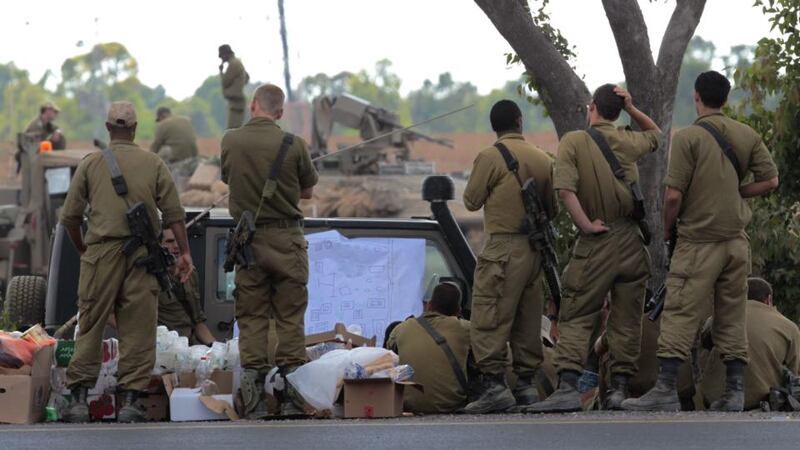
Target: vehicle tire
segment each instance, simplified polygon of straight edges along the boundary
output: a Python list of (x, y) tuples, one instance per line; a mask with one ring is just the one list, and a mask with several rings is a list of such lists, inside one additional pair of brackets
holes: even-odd
[(35, 276), (16, 276), (11, 279), (8, 287), (5, 304), (5, 310), (8, 312), (10, 320), (18, 327), (44, 323), (45, 314), (45, 306), (47, 283), (43, 277)]

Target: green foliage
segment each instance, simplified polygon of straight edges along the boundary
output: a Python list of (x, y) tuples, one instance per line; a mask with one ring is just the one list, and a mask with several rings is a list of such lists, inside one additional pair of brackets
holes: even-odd
[(7, 310), (3, 310), (0, 314), (0, 331), (17, 331), (17, 325), (12, 321), (9, 313)]
[(762, 135), (779, 169), (781, 184), (776, 192), (765, 198), (753, 201), (753, 220), (749, 229), (752, 245), (754, 274), (761, 275), (773, 284), (776, 302), (784, 313), (796, 319), (800, 313), (797, 302), (800, 297), (800, 285), (796, 282), (800, 275), (800, 165), (796, 164), (800, 157), (800, 36), (797, 31), (800, 20), (800, 0), (757, 0), (756, 5), (761, 7), (779, 36), (760, 40), (755, 50), (755, 60), (751, 66), (738, 67), (734, 75), (735, 83), (749, 95), (730, 111), (748, 123)]

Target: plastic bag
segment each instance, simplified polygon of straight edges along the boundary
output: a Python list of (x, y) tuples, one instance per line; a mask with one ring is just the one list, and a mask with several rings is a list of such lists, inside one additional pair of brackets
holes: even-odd
[(306, 347), (306, 353), (309, 361), (313, 361), (318, 359), (325, 354), (338, 349), (346, 349), (346, 344), (339, 342), (323, 342), (310, 347)]
[(25, 365), (31, 365), (33, 361), (33, 356), (39, 348), (36, 344), (27, 340), (13, 337), (9, 334), (5, 333), (0, 333), (0, 343), (2, 346), (3, 352), (21, 361)]
[(206, 356), (210, 363), (211, 369), (223, 369), (225, 365), (225, 359), (227, 347), (225, 343), (221, 342), (214, 342), (211, 348), (206, 350)]
[(234, 338), (227, 341), (226, 345), (225, 362), (225, 370), (233, 370), (240, 366), (240, 359), (238, 342), (238, 338)]
[(379, 371), (371, 375), (370, 378), (389, 378), (396, 382), (406, 381), (413, 378), (414, 372), (413, 368), (409, 365), (399, 365), (392, 368)]

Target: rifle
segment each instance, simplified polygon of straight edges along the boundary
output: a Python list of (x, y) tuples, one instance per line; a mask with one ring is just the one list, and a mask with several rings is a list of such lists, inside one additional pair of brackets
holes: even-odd
[(244, 211), (241, 216), (239, 221), (234, 229), (229, 229), (226, 246), (226, 255), (223, 267), (226, 273), (233, 271), (236, 265), (242, 265), (249, 269), (254, 263), (254, 258), (251, 245), (255, 230), (255, 221), (252, 212), (248, 211)]
[(546, 284), (553, 300), (557, 315), (560, 310), (562, 297), (561, 292), (561, 285), (558, 270), (559, 264), (555, 246), (558, 233), (549, 218), (542, 202), (536, 191), (535, 179), (530, 178), (523, 185), (521, 191), (526, 213), (523, 228), (527, 233), (530, 246), (543, 257), (543, 268)]
[(136, 267), (144, 267), (146, 271), (156, 277), (162, 291), (171, 296), (172, 284), (169, 274), (169, 267), (175, 263), (174, 257), (168, 250), (161, 246), (160, 242), (154, 231), (153, 226), (146, 208), (143, 202), (137, 202), (125, 213), (132, 236), (123, 245), (122, 251), (125, 256), (131, 256), (141, 245), (146, 247), (148, 255), (137, 259), (135, 263)]
[[(666, 297), (666, 284), (664, 281), (657, 289), (654, 293), (648, 300), (645, 305), (645, 312), (648, 312), (648, 319), (653, 322), (657, 321), (663, 311)], [(666, 269), (669, 270), (671, 261), (677, 242), (677, 228), (673, 226), (673, 227), (670, 231), (670, 239), (665, 243), (667, 256)]]

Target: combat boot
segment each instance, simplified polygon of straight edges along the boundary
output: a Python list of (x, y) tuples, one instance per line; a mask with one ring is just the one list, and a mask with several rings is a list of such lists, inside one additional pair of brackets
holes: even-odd
[(85, 423), (90, 421), (89, 409), (87, 400), (88, 394), (88, 388), (79, 386), (71, 388), (71, 401), (67, 408), (62, 412), (62, 421), (70, 423)]
[(517, 382), (512, 392), (516, 401), (516, 405), (522, 407), (531, 405), (539, 401), (538, 389), (535, 381), (535, 377), (526, 378), (520, 377)]
[(605, 399), (603, 403), (603, 409), (608, 410), (620, 410), (623, 401), (627, 399), (629, 395), (629, 385), (630, 375), (616, 374), (612, 376), (610, 389), (607, 390)]
[(739, 360), (735, 360), (726, 362), (726, 385), (724, 395), (710, 405), (710, 410), (714, 411), (733, 412), (741, 412), (744, 408), (744, 393), (743, 388), (744, 374), (744, 362)]
[(485, 414), (503, 412), (515, 406), (516, 400), (505, 379), (504, 374), (481, 374), (481, 390), (480, 394), (476, 400), (466, 405), (464, 412), (468, 414)]
[(640, 398), (623, 400), (621, 406), (623, 410), (638, 411), (681, 411), (681, 404), (677, 393), (676, 384), (678, 368), (682, 361), (674, 358), (659, 358), (660, 368), (657, 380), (655, 386)]
[(559, 386), (557, 390), (546, 399), (523, 409), (524, 413), (542, 413), (557, 412), (562, 413), (580, 411), (582, 410), (581, 395), (577, 387), (579, 372), (569, 370), (565, 370), (559, 373)]
[(122, 404), (117, 416), (117, 421), (123, 423), (135, 423), (147, 421), (145, 409), (138, 403), (139, 396), (139, 392), (132, 390), (124, 390), (121, 392)]
[(264, 393), (264, 381), (265, 377), (256, 369), (243, 369), (240, 379), (241, 412), (240, 413), (243, 418), (249, 420), (261, 420), (265, 418), (269, 415)]
[(280, 415), (286, 417), (299, 418), (308, 416), (304, 408), (305, 403), (302, 397), (289, 380), (287, 376), (294, 371), (296, 367), (281, 369), (285, 385), (281, 407)]

